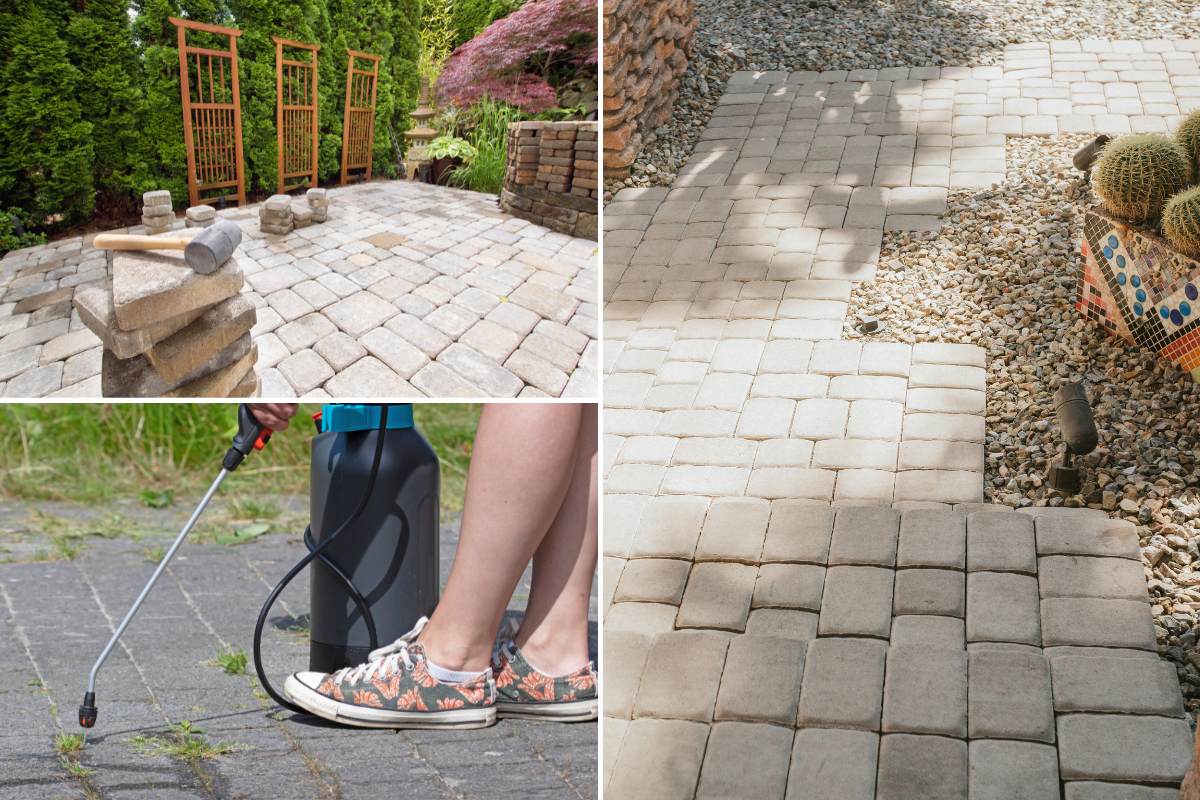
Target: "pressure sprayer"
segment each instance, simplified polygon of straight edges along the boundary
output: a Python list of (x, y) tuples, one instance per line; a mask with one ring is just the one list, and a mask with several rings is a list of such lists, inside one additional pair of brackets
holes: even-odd
[[(312, 418), (318, 430), (311, 449), (310, 522), (303, 535), (308, 552), (271, 591), (260, 612), (253, 636), (253, 655), (258, 678), (269, 695), (283, 707), (307, 714), (281, 696), (267, 678), (261, 662), (261, 635), (271, 608), (285, 587), (315, 559), (310, 589), (311, 623), (309, 670), (328, 672), (364, 661), (381, 640), (391, 642), (412, 628), (419, 616), (429, 616), (438, 599), (439, 466), (436, 454), (413, 425), (411, 404), (391, 405), (328, 405)], [(99, 670), (223, 481), (254, 450), (263, 450), (273, 432), (260, 424), (246, 404), (238, 410), (238, 431), (215, 479), (93, 665), (79, 716), (80, 726), (91, 729), (96, 721), (95, 687)]]

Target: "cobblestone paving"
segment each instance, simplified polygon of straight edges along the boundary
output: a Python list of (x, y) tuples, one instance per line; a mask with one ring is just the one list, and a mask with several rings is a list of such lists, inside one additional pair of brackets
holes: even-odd
[[(276, 708), (246, 675), (228, 675), (212, 662), (219, 649), (233, 646), (249, 652), (255, 619), (266, 593), (304, 551), (298, 538), (272, 534), (236, 547), (187, 542), (102, 671), (98, 683), (99, 719), (78, 759), (91, 773), (84, 779), (70, 777), (54, 751), (53, 736), (78, 731), (76, 712), (91, 664), (153, 568), (144, 549), (169, 540), (87, 539), (83, 552), (71, 561), (0, 564), (0, 688), (6, 719), (0, 727), (0, 798), (195, 798), (243, 800), (250, 798), (373, 798), (381, 795), (459, 800), (471, 798), (594, 798), (597, 794), (597, 726), (505, 720), (486, 730), (393, 732), (338, 728)], [(270, 618), (263, 644), (265, 664), (273, 680), (307, 664), (306, 635), (287, 628), (307, 625), (307, 571), (288, 588)], [(166, 736), (167, 724), (190, 719), (212, 743), (229, 742), (237, 749), (213, 760), (191, 761), (145, 753), (133, 740)], [(441, 537), (442, 579), (447, 575), (457, 541), (457, 525), (445, 525)], [(20, 530), (30, 508), (0, 508), (0, 527)], [(167, 520), (158, 511), (148, 526), (163, 533), (182, 524), (187, 512), (176, 511)], [(526, 573), (509, 608), (514, 617), (524, 605), (530, 583)], [(105, 511), (54, 507), (53, 514), (86, 517)], [(35, 544), (9, 547), (11, 558), (22, 559)]]
[[(1191, 759), (1192, 738), (1174, 668), (1158, 658), (1135, 526), (1088, 509), (1012, 510), (976, 504), (898, 511), (885, 506), (829, 507), (813, 501), (691, 498), (667, 511), (644, 510), (641, 529), (659, 533), (634, 558), (606, 560), (605, 795), (622, 800), (744, 797), (765, 798), (1097, 798), (1172, 798)], [(617, 510), (614, 527), (629, 522), (628, 511)]]
[[(331, 189), (329, 220), (281, 236), (259, 233), (257, 204), (219, 212), (243, 226), (242, 260), (246, 274), (245, 292), (258, 308), (258, 322), (252, 332), (260, 356), (257, 365), (264, 397), (386, 396), (390, 398), (429, 396), (513, 397), (546, 396), (595, 397), (597, 373), (597, 259), (595, 242), (568, 237), (500, 212), (493, 196), (402, 181), (389, 181)], [(9, 397), (71, 396), (96, 398), (100, 393), (101, 344), (72, 311), (73, 288), (107, 278), (105, 254), (92, 248), (87, 235), (8, 253), (0, 264), (0, 394)]]
[[(982, 498), (986, 366), (982, 347), (841, 340), (853, 285), (876, 275), (884, 230), (937, 231), (951, 190), (984, 188), (1004, 180), (1006, 138), (1083, 131), (1164, 131), (1200, 103), (1199, 41), (1089, 41), (1008, 46), (1002, 66), (735, 73), (691, 158), (671, 188), (622, 189), (605, 213), (606, 638), (606, 770), (611, 796), (620, 798), (773, 797), (1128, 797), (1133, 783), (1155, 786), (1140, 797), (1169, 797), (1190, 759), (1190, 734), (1171, 667), (1158, 662), (1134, 530), (1085, 511), (1056, 510), (1036, 520), (1021, 513), (966, 515)], [(1107, 675), (1104, 696), (1077, 703), (1080, 674)]]

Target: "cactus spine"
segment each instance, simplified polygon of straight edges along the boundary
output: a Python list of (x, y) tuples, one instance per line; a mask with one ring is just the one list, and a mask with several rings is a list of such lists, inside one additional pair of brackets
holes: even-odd
[(1200, 258), (1200, 186), (1174, 195), (1167, 202), (1163, 212), (1162, 225), (1164, 235), (1173, 248), (1193, 258)]
[(1183, 148), (1174, 140), (1163, 135), (1145, 134), (1121, 137), (1104, 148), (1097, 162), (1093, 176), (1093, 183), (1106, 208), (1119, 218), (1136, 223), (1145, 222), (1159, 216), (1168, 197), (1177, 193), (1187, 185), (1191, 170)]
[(1175, 133), (1176, 140), (1184, 150), (1191, 164), (1193, 179), (1200, 179), (1200, 109), (1190, 113), (1180, 124)]

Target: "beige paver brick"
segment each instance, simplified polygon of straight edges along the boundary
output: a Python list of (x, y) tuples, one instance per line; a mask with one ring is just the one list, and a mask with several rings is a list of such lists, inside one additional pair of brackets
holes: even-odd
[(1153, 661), (1124, 657), (1106, 657), (1107, 649), (1100, 649), (1097, 656), (1056, 656), (1049, 661), (1053, 680), (1054, 707), (1057, 712), (1092, 712), (1138, 714), (1178, 717), (1182, 714), (1181, 695), (1174, 666), (1158, 659)]
[(1091, 509), (1069, 509), (1067, 513), (1035, 518), (1038, 555), (1081, 555), (1104, 556), (1139, 559), (1140, 555), (1135, 525), (1127, 521), (1110, 519), (1103, 512), (1097, 513)]
[(1155, 648), (1154, 628), (1144, 602), (1089, 598), (1050, 598), (1041, 601), (1041, 615), (1042, 637), (1045, 646), (1072, 645), (1096, 647), (1118, 647), (1151, 650)]
[(662, 603), (677, 605), (681, 602), (690, 567), (689, 562), (682, 560), (648, 558), (630, 560), (621, 572), (613, 598), (615, 602), (639, 602)]
[(845, 469), (867, 469), (894, 470), (896, 463), (896, 444), (892, 442), (868, 439), (824, 439), (816, 442), (811, 465), (816, 468)]
[(720, 562), (701, 562), (693, 567), (676, 620), (677, 628), (709, 628), (734, 631), (743, 631), (746, 625), (758, 569), (748, 565)]
[(920, 797), (926, 800), (960, 800), (968, 794), (968, 750), (965, 741), (938, 736), (897, 733), (883, 736), (880, 742), (877, 799), (882, 800), (897, 800)]
[(815, 499), (828, 501), (832, 498), (835, 478), (835, 472), (831, 470), (778, 467), (753, 468), (746, 491), (746, 495), (770, 499), (793, 498)]
[(797, 402), (790, 433), (794, 437), (813, 439), (843, 438), (849, 411), (849, 404), (846, 400), (828, 399), (808, 399)]
[(882, 729), (886, 734), (896, 732), (937, 734), (965, 738), (967, 733), (967, 653), (962, 650), (936, 649), (913, 646), (893, 646), (888, 649), (882, 713)]
[(827, 563), (835, 516), (831, 509), (815, 506), (810, 502), (791, 500), (777, 500), (772, 505), (770, 519), (763, 544), (761, 561), (801, 562), (823, 565)]
[(826, 572), (818, 630), (819, 636), (871, 636), (886, 639), (890, 633), (893, 592), (893, 570), (875, 567), (857, 566), (830, 566)]
[(820, 566), (805, 564), (767, 563), (760, 567), (753, 594), (752, 607), (796, 608), (814, 611), (821, 610), (825, 569)]
[(965, 615), (965, 573), (954, 570), (918, 568), (896, 570), (895, 579), (893, 614), (925, 614), (943, 616), (961, 617)]
[(798, 725), (803, 728), (841, 728), (868, 731), (879, 731), (886, 652), (888, 648), (884, 642), (855, 638), (821, 638), (808, 644), (798, 710)]
[(968, 414), (911, 413), (906, 409), (903, 427), (903, 440), (946, 440), (980, 442), (984, 442), (985, 421), (983, 416)]
[(696, 800), (723, 800), (732, 796), (782, 797), (786, 788), (793, 736), (791, 730), (777, 725), (736, 722), (720, 722), (711, 727), (699, 783), (696, 793)]
[(890, 641), (893, 646), (916, 646), (926, 648), (960, 650), (965, 648), (965, 625), (962, 618), (925, 615), (898, 615), (893, 617)]
[(981, 502), (983, 498), (982, 476), (979, 472), (965, 471), (925, 470), (910, 470), (897, 473), (895, 501), (931, 501), (957, 503)]
[(630, 719), (634, 700), (640, 683), (642, 673), (653, 638), (651, 634), (640, 632), (620, 630), (608, 630), (604, 642), (603, 658), (606, 666), (605, 681), (604, 716)]
[(885, 506), (863, 506), (838, 509), (833, 530), (828, 560), (829, 565), (851, 564), (893, 567), (896, 559), (898, 535), (901, 519), (900, 514)]
[(752, 609), (745, 631), (747, 635), (780, 637), (802, 641), (810, 641), (817, 638), (818, 613), (789, 609), (767, 608)]
[(896, 564), (900, 567), (933, 567), (962, 570), (965, 566), (966, 550), (966, 528), (964, 515), (951, 511), (917, 509), (906, 512), (901, 519)]
[(1046, 556), (1038, 560), (1038, 575), (1040, 591), (1043, 598), (1058, 597), (1093, 597), (1148, 602), (1149, 598), (1142, 565), (1129, 559), (1074, 556)]
[[(715, 719), (774, 723), (790, 726), (794, 725), (804, 666), (805, 642), (781, 638), (744, 635), (733, 637), (730, 643), (715, 707)], [(765, 686), (773, 687), (771, 691), (762, 691)]]
[(708, 725), (678, 720), (638, 719), (630, 723), (622, 742), (621, 750), (613, 767), (607, 793), (630, 800), (690, 800), (694, 797), (708, 733)]
[(1008, 571), (1034, 574), (1037, 569), (1037, 560), (1033, 520), (1026, 515), (1006, 512), (978, 512), (967, 516), (967, 569), (971, 571)]
[(1063, 780), (1111, 780), (1124, 782), (1171, 783), (1181, 780), (1189, 765), (1192, 755), (1192, 737), (1187, 723), (1181, 718), (1143, 717), (1115, 715), (1067, 714), (1059, 716), (1057, 721), (1060, 771)]
[(1051, 746), (1027, 742), (988, 740), (975, 740), (969, 744), (969, 796), (981, 800), (1003, 800), (1014, 797), (1029, 798), (1033, 800), (1057, 800), (1060, 796), (1060, 789), (1057, 750)]
[[(633, 716), (684, 719), (706, 722), (711, 721), (726, 656), (729, 637), (725, 634), (705, 631), (675, 631), (656, 635), (650, 648), (633, 708)], [(681, 684), (691, 687), (687, 692), (677, 691)]]
[(1051, 743), (1055, 742), (1054, 709), (1051, 694), (1051, 674), (1049, 661), (1040, 651), (986, 650), (972, 649), (969, 656), (969, 736), (974, 739), (1021, 739)]
[[(1042, 645), (1043, 633), (1037, 608), (1038, 598), (1037, 580), (1032, 577), (1009, 573), (974, 572), (967, 575), (967, 638), (969, 642), (993, 641), (1035, 645)], [(1046, 639), (1046, 644), (1066, 644), (1075, 642), (1056, 642)]]
[(744, 563), (757, 563), (761, 553), (771, 511), (769, 501), (752, 498), (719, 498), (714, 501), (709, 509), (695, 553), (696, 560), (738, 561)]

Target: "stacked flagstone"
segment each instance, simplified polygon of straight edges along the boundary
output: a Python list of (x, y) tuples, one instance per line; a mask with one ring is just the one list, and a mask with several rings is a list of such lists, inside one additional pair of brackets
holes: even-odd
[(318, 223), (326, 222), (329, 202), (327, 190), (323, 188), (313, 188), (308, 190), (306, 195), (308, 206), (312, 212), (312, 221)]
[(260, 229), (266, 233), (285, 235), (291, 232), (295, 226), (292, 198), (285, 194), (276, 194), (267, 199), (260, 208)]
[(73, 300), (82, 320), (102, 341), (101, 388), (105, 397), (245, 397), (258, 395), (259, 380), (254, 368), (258, 356), (249, 331), (257, 321), (254, 304), (240, 293), (245, 279), (237, 254), (211, 274), (199, 275), (187, 265), (182, 251), (137, 252), (115, 251), (112, 260), (112, 278), (107, 284), (79, 287)]
[(152, 235), (169, 231), (173, 226), (175, 219), (170, 192), (166, 190), (146, 191), (143, 196), (142, 222), (148, 229), (148, 233)]
[(185, 216), (185, 224), (187, 228), (199, 227), (203, 228), (212, 225), (215, 221), (216, 209), (208, 205), (200, 205), (187, 208)]

